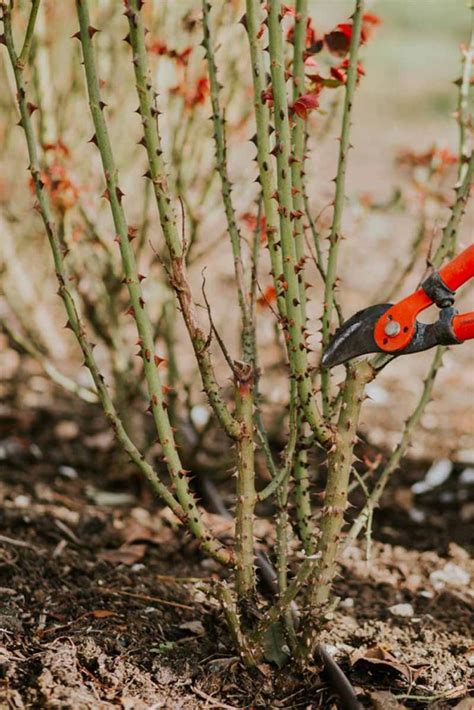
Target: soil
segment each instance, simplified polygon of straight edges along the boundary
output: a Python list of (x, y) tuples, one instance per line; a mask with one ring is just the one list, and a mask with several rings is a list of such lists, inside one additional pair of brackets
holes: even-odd
[[(226, 627), (211, 593), (213, 579), (223, 571), (202, 556), (194, 543), (121, 460), (98, 411), (57, 396), (54, 407), (18, 408), (13, 398), (6, 397), (0, 412), (0, 496), (2, 501), (0, 547), (0, 708), (138, 709), (153, 708), (337, 708), (333, 691), (316, 667), (303, 677), (291, 666), (279, 670), (268, 663), (247, 672), (234, 654)], [(322, 639), (349, 677), (365, 708), (474, 708), (472, 673), (474, 646), (468, 630), (472, 625), (472, 597), (468, 586), (474, 572), (469, 556), (474, 512), (464, 465), (456, 465), (446, 483), (426, 494), (414, 496), (410, 485), (423, 478), (430, 462), (406, 462), (375, 516), (372, 537), (347, 550), (336, 587), (340, 603)], [(228, 520), (208, 513), (214, 529), (223, 537), (231, 535)], [(272, 543), (262, 518), (260, 534)]]

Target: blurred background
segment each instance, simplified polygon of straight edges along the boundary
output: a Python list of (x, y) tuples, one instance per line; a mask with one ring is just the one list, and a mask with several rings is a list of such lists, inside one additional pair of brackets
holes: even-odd
[[(372, 303), (409, 294), (422, 278), (432, 243), (436, 244), (449, 213), (457, 173), (458, 129), (455, 118), (461, 69), (460, 45), (469, 43), (471, 16), (465, 0), (373, 0), (366, 7), (381, 20), (360, 54), (364, 70), (356, 97), (344, 227), (345, 241), (341, 250), (340, 294), (345, 317)], [(99, 333), (97, 353), (103, 367), (128, 399), (140, 372), (133, 354), (134, 328), (123, 314), (127, 304), (119, 285), (120, 267), (107, 203), (100, 197), (103, 187), (98, 151), (88, 142), (92, 134), (77, 41), (70, 39), (76, 30), (74, 3), (44, 1), (38, 26), (35, 68), (29, 75), (29, 87), (41, 109), (35, 123), (53, 183), (50, 187), (73, 279), (90, 329)], [(202, 269), (206, 267), (206, 286), (216, 324), (235, 356), (233, 271), (213, 153), (209, 100), (200, 41), (199, 1), (146, 2), (150, 54), (159, 95), (160, 125), (173, 187), (182, 200), (175, 205), (191, 248), (189, 266), (196, 300), (201, 303)], [(3, 335), (0, 364), (5, 380), (15, 381), (15, 395), (23, 406), (45, 405), (55, 397), (38, 362), (51, 362), (58, 371), (87, 387), (88, 374), (79, 369), (78, 349), (71, 334), (62, 328), (64, 318), (55, 285), (51, 259), (29, 185), (24, 138), (18, 127), (11, 74), (1, 53), (0, 142), (1, 318), (10, 335)], [(194, 403), (203, 402), (186, 334), (165, 309), (171, 298), (156, 252), (162, 253), (163, 241), (153, 199), (142, 175), (146, 171), (144, 150), (136, 144), (141, 135), (128, 45), (121, 41), (127, 32), (120, 2), (113, 0), (90, 2), (93, 24), (103, 30), (95, 40), (103, 92), (129, 222), (137, 232), (137, 252), (163, 353), (174, 343), (179, 375)], [(253, 134), (246, 37), (236, 21), (242, 13), (242, 2), (213, 2), (216, 54), (227, 121), (229, 170), (234, 186), (234, 198), (244, 240), (249, 243), (257, 215)], [(474, 463), (472, 344), (450, 349), (410, 453), (416, 457), (450, 457)], [(371, 387), (361, 426), (372, 443), (390, 447), (415, 404), (433, 352), (394, 360)], [(311, 212), (323, 237), (330, 223), (340, 121), (341, 89), (324, 90), (320, 110), (309, 115), (308, 195)], [(262, 388), (269, 408), (286, 402), (287, 391), (272, 311), (263, 303), (257, 317), (263, 369)], [(353, 2), (343, 0), (309, 0), (316, 35), (321, 36), (349, 17)], [(322, 284), (313, 273), (309, 328), (317, 362)], [(470, 244), (474, 230), (474, 210), (471, 202), (464, 220), (458, 245)], [(34, 358), (26, 368), (17, 351), (21, 337), (34, 344)], [(259, 283), (263, 292), (270, 285), (267, 256), (262, 252)], [(25, 32), (27, 1), (17, 3), (18, 33)], [(458, 302), (461, 309), (472, 308), (472, 287), (467, 286)], [(327, 74), (332, 60), (321, 54), (315, 57), (319, 72)], [(223, 382), (227, 376), (224, 360), (216, 353)], [(117, 301), (111, 312), (106, 304), (108, 293)]]

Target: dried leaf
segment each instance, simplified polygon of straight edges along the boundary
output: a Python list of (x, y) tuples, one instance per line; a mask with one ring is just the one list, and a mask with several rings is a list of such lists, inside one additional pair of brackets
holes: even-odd
[(161, 544), (166, 541), (166, 534), (163, 535), (161, 531), (154, 530), (140, 523), (132, 518), (128, 518), (121, 534), (124, 545), (128, 546), (138, 542), (147, 542), (157, 544)]
[(198, 620), (191, 621), (185, 622), (179, 625), (179, 629), (189, 631), (197, 636), (204, 636), (206, 632), (202, 622)]
[(90, 615), (94, 617), (99, 619), (113, 617), (113, 616), (117, 616), (119, 615), (115, 612), (108, 610), (102, 609), (98, 609), (91, 612), (90, 611)]
[(145, 544), (136, 544), (134, 545), (124, 545), (115, 550), (106, 550), (99, 553), (97, 557), (113, 564), (120, 564), (131, 565), (142, 559), (146, 552), (147, 548)]
[(266, 660), (275, 663), (280, 669), (288, 662), (290, 655), (285, 637), (284, 628), (281, 622), (276, 622), (270, 626), (265, 636), (264, 643), (264, 653)]
[(423, 664), (411, 665), (396, 658), (387, 650), (380, 646), (375, 646), (368, 649), (355, 652), (350, 658), (351, 664), (354, 668), (365, 673), (375, 673), (379, 671), (386, 674), (388, 672), (394, 675), (402, 676), (408, 683), (413, 683), (419, 675), (421, 675), (428, 666), (428, 664)]
[(375, 691), (370, 693), (370, 698), (373, 704), (374, 710), (403, 710), (407, 707), (399, 703), (396, 697), (391, 692), (387, 691)]

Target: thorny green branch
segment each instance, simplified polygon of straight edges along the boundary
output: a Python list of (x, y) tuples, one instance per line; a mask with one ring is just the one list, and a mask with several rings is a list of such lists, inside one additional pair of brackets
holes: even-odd
[(207, 61), (212, 109), (212, 117), (216, 150), (217, 169), (221, 179), (222, 195), (232, 249), (235, 275), (242, 320), (242, 342), (243, 354), (245, 361), (252, 362), (254, 358), (254, 340), (250, 305), (249, 298), (250, 288), (246, 285), (242, 258), (241, 243), (241, 237), (237, 223), (234, 206), (232, 200), (231, 185), (228, 173), (225, 128), (225, 121), (222, 115), (219, 100), (219, 85), (217, 77), (217, 68), (210, 33), (210, 16), (211, 6), (208, 0), (203, 0), (202, 4), (203, 14), (203, 45)]
[(80, 26), (79, 37), (81, 43), (90, 110), (95, 129), (94, 141), (99, 149), (107, 188), (105, 194), (109, 202), (119, 245), (126, 283), (131, 303), (131, 313), (135, 320), (138, 332), (146, 382), (150, 399), (150, 408), (159, 437), (167, 467), (178, 499), (186, 515), (186, 522), (192, 532), (201, 543), (204, 549), (223, 563), (229, 563), (229, 552), (205, 530), (195, 498), (189, 488), (187, 473), (183, 468), (176, 446), (174, 435), (167, 412), (164, 391), (158, 369), (160, 363), (156, 355), (152, 328), (142, 290), (134, 254), (128, 232), (128, 227), (122, 204), (122, 193), (118, 181), (118, 172), (116, 168), (107, 127), (103, 113), (104, 105), (101, 99), (92, 45), (92, 38), (96, 31), (90, 24), (87, 0), (76, 0), (76, 8)]
[(208, 0), (203, 0), (203, 45), (207, 61), (216, 152), (217, 167), (221, 180), (222, 194), (233, 255), (235, 276), (242, 322), (241, 341), (243, 363), (234, 363), (242, 373), (242, 377), (235, 375), (236, 403), (236, 413), (241, 426), (241, 434), (237, 441), (237, 462), (236, 519), (236, 563), (235, 567), (237, 592), (241, 599), (249, 598), (255, 588), (254, 561), (254, 543), (253, 522), (256, 499), (255, 480), (254, 445), (253, 441), (254, 423), (253, 417), (256, 355), (256, 336), (251, 298), (252, 284), (246, 284), (241, 247), (241, 236), (237, 225), (228, 173), (225, 122), (220, 110), (217, 70), (210, 32), (210, 16), (211, 6)]
[(265, 66), (263, 58), (263, 51), (259, 34), (260, 20), (257, 3), (253, 0), (246, 0), (246, 13), (241, 22), (246, 28), (249, 44), (254, 93), (254, 103), (256, 130), (257, 161), (259, 169), (259, 180), (261, 185), (266, 225), (267, 240), (271, 263), (271, 269), (274, 283), (277, 294), (277, 304), (280, 317), (284, 319), (286, 312), (284, 290), (278, 278), (283, 272), (281, 249), (279, 238), (279, 222), (276, 202), (274, 198), (277, 187), (276, 178), (270, 148), (270, 111), (264, 96), (265, 86)]
[[(349, 55), (349, 63), (346, 82), (337, 171), (335, 186), (334, 211), (329, 238), (329, 250), (327, 262), (324, 295), (324, 308), (322, 322), (322, 339), (323, 347), (327, 345), (330, 337), (332, 314), (334, 306), (334, 291), (336, 287), (336, 282), (339, 247), (342, 237), (342, 220), (344, 207), (346, 175), (350, 145), (350, 131), (353, 103), (358, 76), (357, 69), (358, 54), (360, 43), (364, 0), (356, 0), (356, 5), (353, 17), (352, 32)], [(330, 413), (330, 376), (328, 370), (322, 370), (321, 375), (323, 410), (327, 417)]]
[(33, 38), (36, 20), (40, 3), (40, 0), (32, 0), (32, 5), (29, 17), (26, 31), (23, 45), (20, 53), (16, 59), (21, 69), (28, 63)]
[(474, 141), (469, 139), (469, 121), (472, 117), (469, 105), (469, 100), (471, 92), (471, 81), (472, 69), (474, 61), (474, 2), (471, 2), (470, 8), (471, 12), (470, 23), (470, 38), (468, 47), (462, 48), (463, 56), (463, 66), (462, 75), (459, 81), (457, 116), (459, 131), (459, 162), (458, 179), (462, 182), (469, 158), (469, 149), (473, 149)]
[(18, 105), (21, 118), (20, 125), (24, 131), (30, 164), (29, 169), (34, 183), (39, 212), (42, 218), (52, 253), (56, 275), (59, 285), (58, 293), (63, 301), (68, 319), (67, 325), (71, 328), (82, 350), (85, 364), (90, 372), (105, 414), (122, 446), (133, 462), (149, 480), (153, 487), (163, 500), (182, 521), (185, 516), (182, 508), (172, 494), (160, 480), (156, 472), (145, 460), (128, 436), (116, 411), (105, 384), (103, 376), (98, 367), (93, 354), (93, 347), (87, 339), (84, 327), (80, 320), (74, 300), (68, 287), (69, 279), (64, 264), (62, 251), (54, 223), (49, 197), (42, 180), (35, 137), (31, 117), (31, 104), (28, 102), (22, 68), (18, 63), (12, 35), (11, 10), (3, 5), (0, 9), (4, 27), (4, 42), (7, 48), (16, 83)]
[(289, 340), (288, 345), (288, 353), (293, 377), (297, 383), (299, 399), (304, 416), (315, 433), (320, 443), (327, 444), (331, 438), (330, 432), (325, 425), (317, 408), (308, 366), (306, 335), (300, 297), (298, 273), (302, 270), (297, 262), (293, 231), (293, 220), (295, 216), (293, 205), (291, 167), (293, 158), (291, 151), (291, 137), (285, 75), (281, 21), (281, 2), (276, 0), (268, 5), (269, 48), (275, 123), (275, 149), (277, 168), (277, 194), (283, 264), (283, 274), (281, 278), (284, 283), (287, 316), (286, 325)]
[[(295, 114), (292, 135), (293, 159), (291, 169), (294, 217), (293, 224), (296, 259), (300, 271), (298, 275), (300, 306), (304, 330), (307, 324), (306, 303), (306, 286), (304, 281), (306, 256), (305, 251), (305, 197), (304, 168), (306, 141), (306, 120)], [(311, 555), (314, 551), (313, 531), (311, 521), (311, 508), (308, 452), (304, 449), (300, 449), (295, 458), (293, 475), (295, 482), (294, 492), (298, 533), (306, 553)], [(295, 8), (295, 20), (293, 40), (293, 104), (304, 93), (305, 71), (304, 58), (308, 13), (308, 0), (297, 0)], [(298, 427), (304, 433), (304, 422), (299, 418)]]
[(418, 424), (431, 397), (437, 373), (442, 363), (442, 358), (446, 348), (438, 347), (426, 378), (423, 384), (422, 393), (414, 410), (405, 423), (401, 439), (393, 451), (368, 498), (362, 510), (357, 516), (344, 541), (343, 548), (349, 545), (356, 539), (367, 524), (374, 509), (378, 504), (382, 494), (391, 475), (398, 466), (409, 445), (412, 434)]
[(158, 111), (156, 105), (156, 97), (151, 81), (147, 64), (147, 54), (145, 44), (145, 30), (142, 17), (138, 7), (138, 0), (129, 0), (126, 12), (129, 24), (129, 34), (128, 39), (132, 47), (135, 78), (143, 129), (143, 143), (147, 152), (149, 171), (146, 176), (151, 179), (160, 216), (160, 220), (171, 261), (171, 282), (177, 296), (188, 332), (192, 342), (203, 383), (210, 404), (218, 420), (231, 438), (236, 439), (241, 435), (238, 423), (229, 411), (218, 385), (212, 364), (207, 336), (198, 323), (186, 274), (185, 256), (177, 226), (175, 213), (171, 202), (166, 171), (158, 128)]

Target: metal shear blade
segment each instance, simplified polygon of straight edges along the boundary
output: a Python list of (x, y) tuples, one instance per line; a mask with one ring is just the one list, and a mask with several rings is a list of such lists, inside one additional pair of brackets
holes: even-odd
[(392, 303), (374, 305), (357, 312), (338, 329), (323, 353), (322, 362), (323, 367), (331, 368), (348, 360), (361, 355), (381, 351), (374, 339), (374, 327), (381, 316), (392, 307)]

